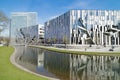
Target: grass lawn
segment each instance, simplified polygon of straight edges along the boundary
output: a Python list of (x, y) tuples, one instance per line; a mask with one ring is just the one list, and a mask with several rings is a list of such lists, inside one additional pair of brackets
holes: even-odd
[(40, 77), (37, 76), (29, 73), (21, 70), (16, 67), (13, 65), (12, 64), (10, 61), (10, 57), (13, 52), (14, 52), (14, 48), (12, 47), (0, 47), (0, 80), (47, 80), (47, 79)]

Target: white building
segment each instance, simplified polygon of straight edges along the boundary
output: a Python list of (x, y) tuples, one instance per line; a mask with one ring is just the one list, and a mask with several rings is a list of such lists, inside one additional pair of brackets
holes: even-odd
[(21, 28), (20, 29), (18, 32), (17, 40), (20, 41), (21, 40), (25, 41), (26, 39), (27, 43), (34, 43), (43, 42), (44, 40), (44, 26), (42, 25), (35, 25), (33, 26)]
[(51, 43), (55, 37), (57, 42), (59, 44), (65, 43), (63, 41), (63, 37), (66, 37), (67, 39), (67, 43), (70, 44), (88, 44), (105, 45), (109, 45), (113, 44), (116, 45), (120, 45), (120, 26), (120, 10), (71, 10), (53, 19), (46, 22), (45, 23), (45, 38), (46, 44), (50, 39)]

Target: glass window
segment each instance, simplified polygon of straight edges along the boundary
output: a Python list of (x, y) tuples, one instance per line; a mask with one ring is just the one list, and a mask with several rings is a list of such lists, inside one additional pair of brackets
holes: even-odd
[(107, 20), (109, 20), (109, 16), (107, 16)]
[(98, 16), (98, 11), (96, 11), (96, 16)]
[(103, 11), (101, 11), (101, 16), (105, 16), (105, 12)]
[(93, 16), (94, 14), (94, 12), (92, 11), (90, 11), (90, 16)]

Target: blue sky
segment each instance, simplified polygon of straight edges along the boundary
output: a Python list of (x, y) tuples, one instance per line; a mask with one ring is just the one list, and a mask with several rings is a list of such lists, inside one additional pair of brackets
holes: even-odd
[(30, 11), (38, 12), (38, 23), (43, 24), (44, 24), (44, 22), (52, 18), (62, 14), (67, 11), (71, 9), (94, 9), (107, 10), (105, 9), (110, 10), (120, 10), (120, 0), (0, 0), (0, 10), (4, 11), (7, 15), (9, 17), (10, 17), (10, 13), (13, 12), (27, 12), (25, 11), (32, 12)]
[(0, 4), (0, 10), (3, 10), (9, 17), (10, 15), (10, 13), (13, 12), (31, 11), (39, 12), (38, 13), (39, 20), (38, 22), (42, 24), (46, 21), (51, 18), (59, 15), (71, 9), (109, 9), (107, 10), (112, 9), (119, 10), (120, 8), (120, 0), (0, 0), (1, 1)]

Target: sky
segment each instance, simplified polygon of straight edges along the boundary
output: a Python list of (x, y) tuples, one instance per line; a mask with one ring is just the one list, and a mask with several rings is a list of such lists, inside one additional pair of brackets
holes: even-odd
[[(47, 20), (51, 20), (50, 19), (60, 15), (72, 9), (89, 9), (110, 10), (120, 10), (120, 0), (0, 0), (0, 10), (4, 12), (8, 17), (10, 17), (10, 13), (13, 12), (37, 12), (38, 14), (38, 23), (40, 24), (45, 24), (43, 23), (47, 21)], [(4, 32), (5, 34), (5, 31)]]

